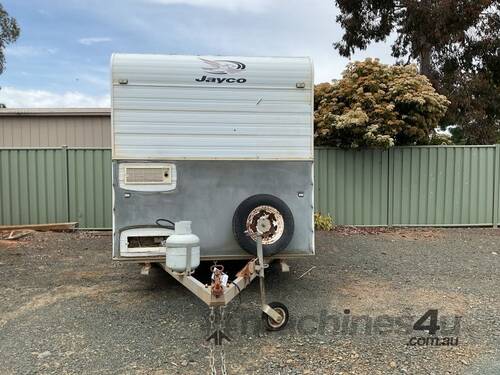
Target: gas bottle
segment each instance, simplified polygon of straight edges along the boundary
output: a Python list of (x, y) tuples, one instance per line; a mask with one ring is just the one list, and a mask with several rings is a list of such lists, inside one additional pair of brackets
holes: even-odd
[[(166, 267), (172, 269), (173, 271), (182, 273), (187, 271), (196, 269), (200, 263), (200, 254), (199, 237), (192, 233), (191, 228), (191, 221), (180, 221), (175, 223), (174, 233), (167, 238), (165, 243), (166, 247)], [(188, 263), (188, 258), (190, 258), (190, 266)]]

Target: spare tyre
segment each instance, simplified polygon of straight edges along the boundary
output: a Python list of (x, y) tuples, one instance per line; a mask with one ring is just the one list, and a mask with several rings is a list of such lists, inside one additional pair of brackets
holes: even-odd
[(262, 236), (263, 250), (264, 256), (271, 256), (285, 249), (291, 240), (294, 232), (294, 221), (292, 213), (288, 206), (280, 199), (275, 196), (266, 194), (258, 194), (245, 199), (237, 208), (233, 217), (233, 232), (236, 240), (242, 249), (253, 255), (257, 255), (257, 228), (258, 224)]

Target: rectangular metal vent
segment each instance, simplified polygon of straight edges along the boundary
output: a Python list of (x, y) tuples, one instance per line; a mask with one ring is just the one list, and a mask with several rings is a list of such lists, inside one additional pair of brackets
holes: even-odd
[(125, 182), (127, 184), (167, 184), (171, 183), (171, 167), (126, 167)]

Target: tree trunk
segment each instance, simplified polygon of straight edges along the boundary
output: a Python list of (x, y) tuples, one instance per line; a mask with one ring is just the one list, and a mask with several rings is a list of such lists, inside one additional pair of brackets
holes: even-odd
[(423, 47), (420, 53), (419, 59), (420, 65), (420, 73), (426, 76), (430, 79), (431, 79), (432, 71), (433, 71), (432, 67), (431, 58), (431, 48), (430, 46), (426, 46), (424, 47)]

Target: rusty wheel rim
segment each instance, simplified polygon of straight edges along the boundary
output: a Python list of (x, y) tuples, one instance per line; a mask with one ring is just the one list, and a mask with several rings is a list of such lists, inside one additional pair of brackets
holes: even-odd
[(284, 219), (281, 213), (273, 207), (268, 205), (261, 205), (254, 208), (247, 217), (246, 226), (248, 233), (255, 242), (257, 239), (258, 228), (262, 234), (262, 241), (263, 245), (269, 245), (278, 241), (282, 236), (284, 232)]
[(280, 322), (277, 322), (269, 316), (268, 317), (268, 323), (271, 327), (276, 329), (277, 328), (281, 327), (284, 323), (285, 321), (285, 317), (286, 313), (285, 312), (282, 308), (278, 307), (274, 307), (274, 309), (281, 317), (282, 318)]

